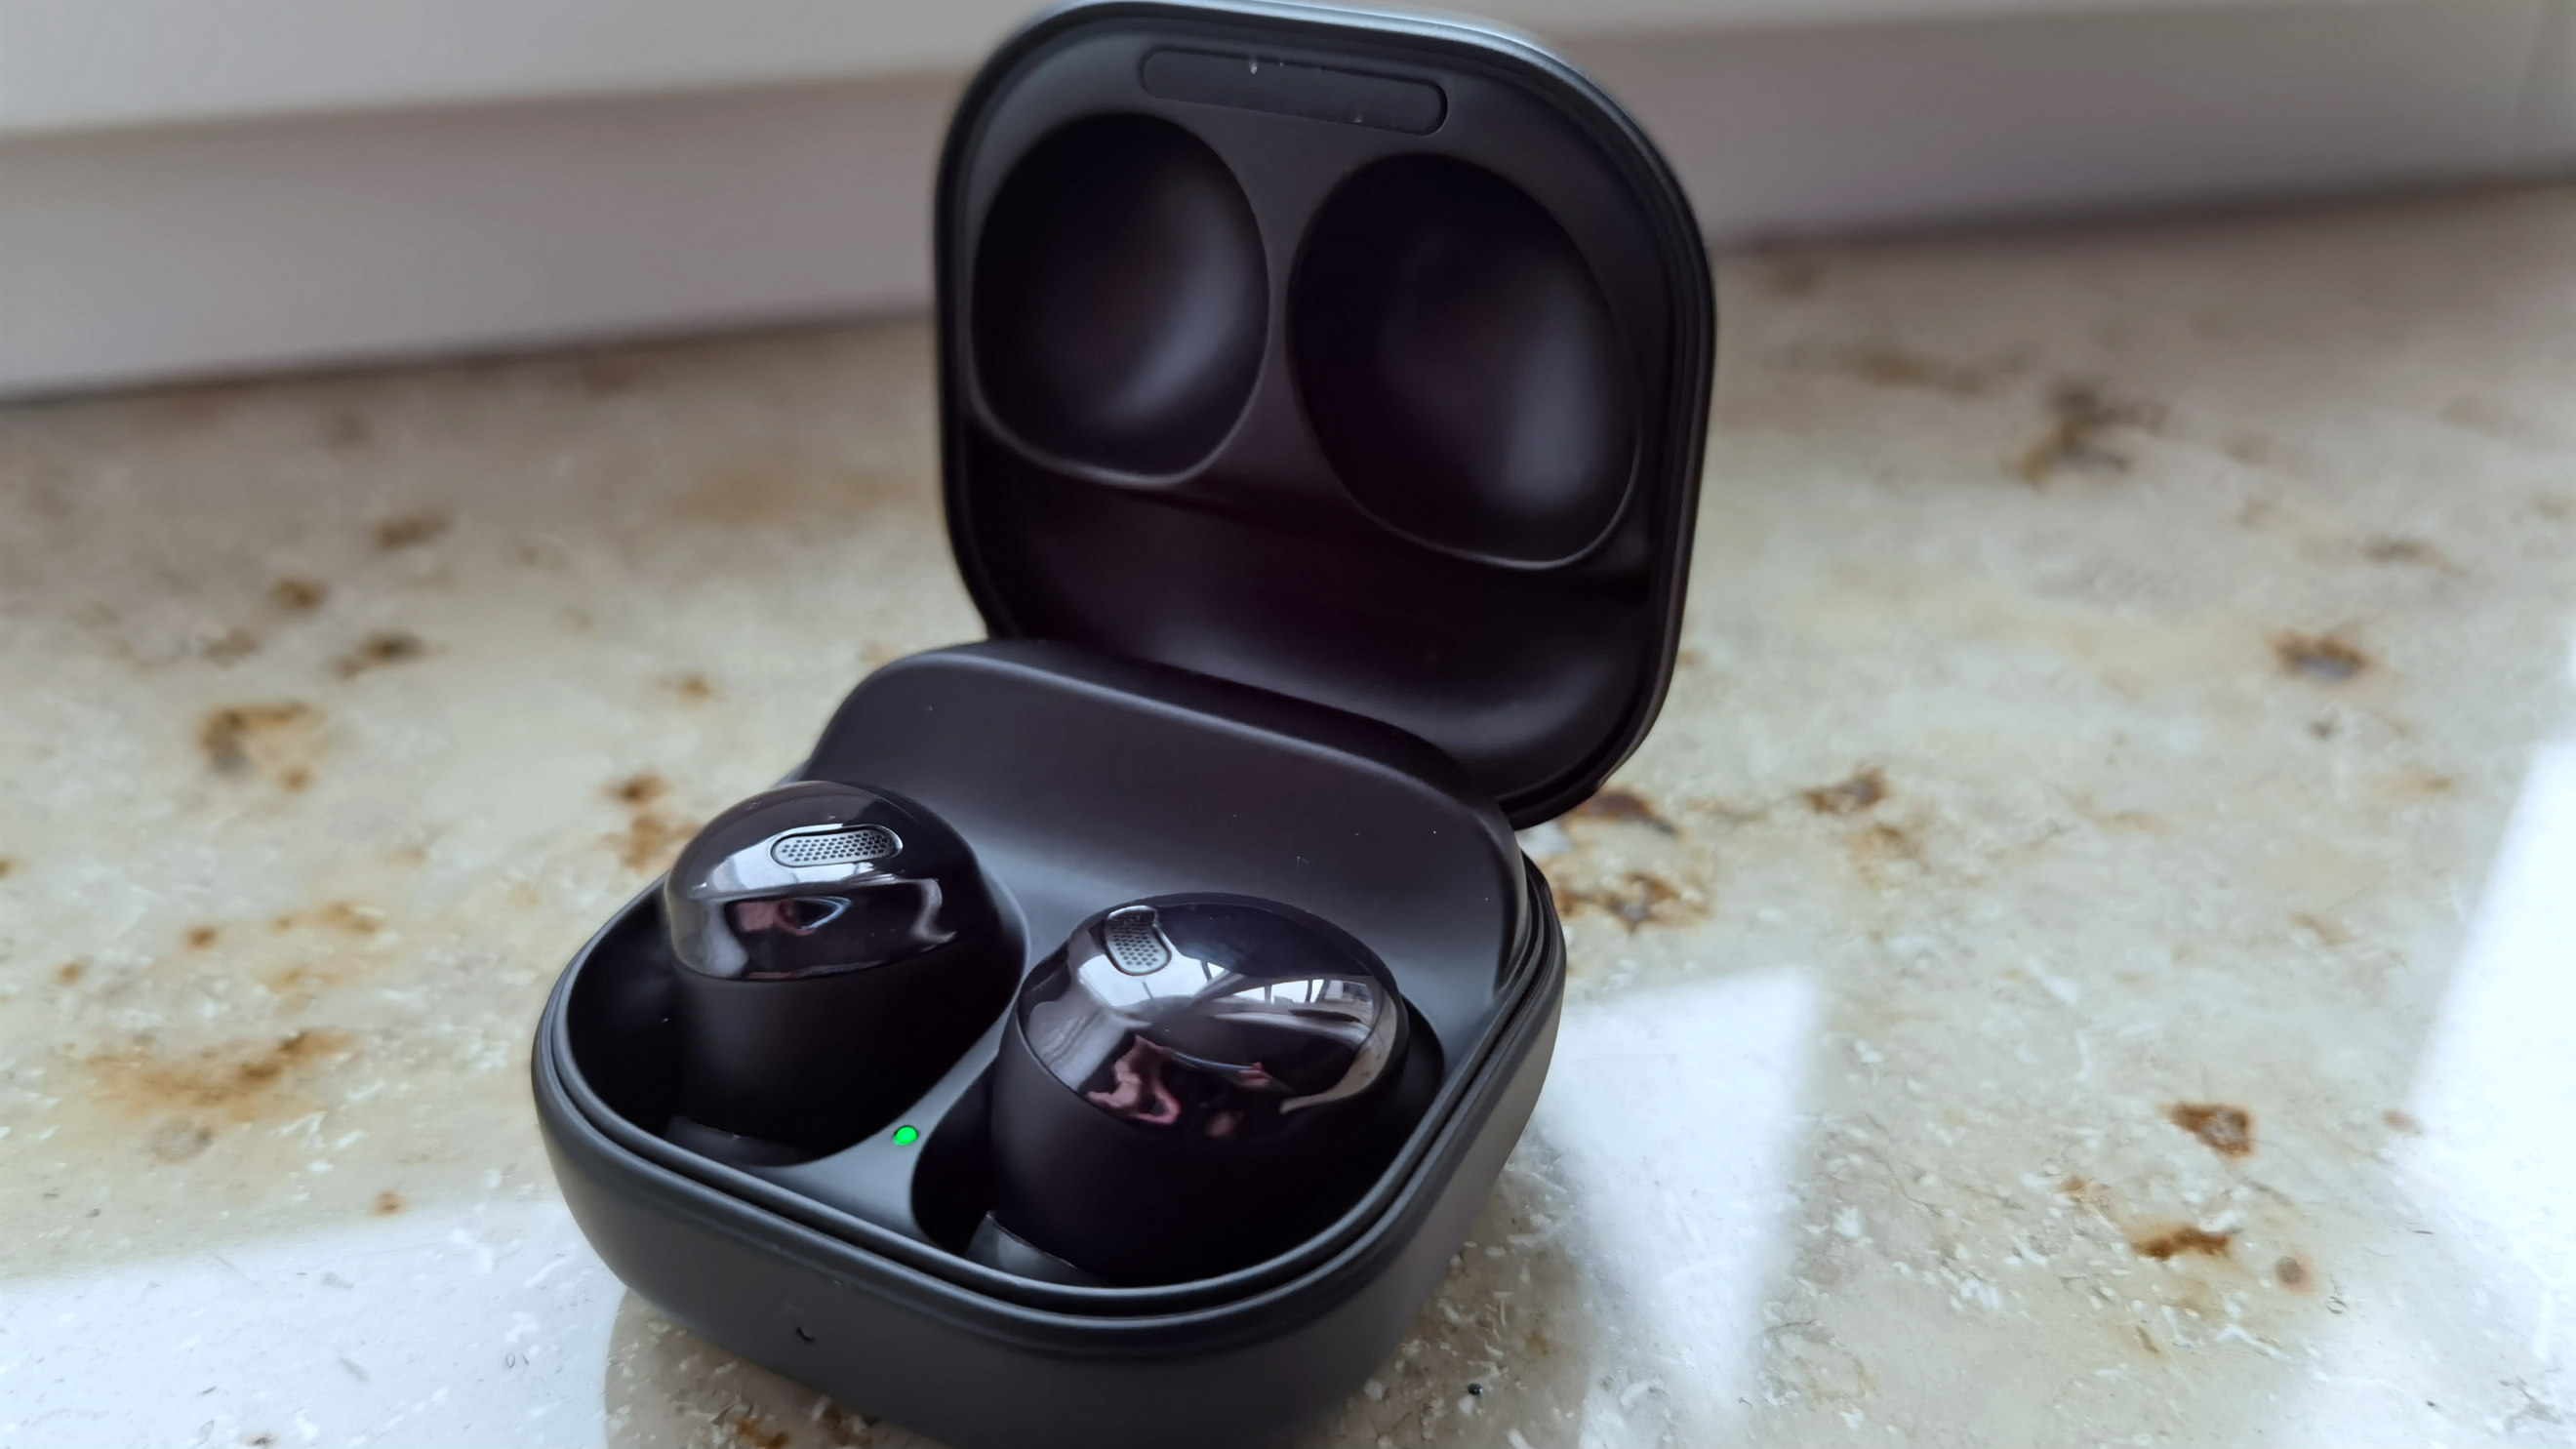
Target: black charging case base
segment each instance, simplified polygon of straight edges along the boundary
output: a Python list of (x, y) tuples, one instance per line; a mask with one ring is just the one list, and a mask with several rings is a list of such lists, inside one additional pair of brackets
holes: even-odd
[(865, 680), (840, 710), (804, 774), (866, 780), (934, 808), (974, 845), (1029, 965), (1097, 902), (1196, 886), (1291, 900), (1348, 928), (1388, 960), (1442, 1076), (1431, 1106), (1380, 1184), (1334, 1227), (1284, 1256), (1225, 1277), (1155, 1289), (1111, 1288), (1024, 1271), (979, 1245), (991, 1191), (981, 1152), (984, 1086), (999, 1024), (889, 1131), (821, 1157), (781, 1163), (672, 1126), (675, 995), (654, 891), (637, 898), (575, 958), (548, 1005), (535, 1054), (536, 1101), (555, 1171), (578, 1223), (616, 1275), (688, 1329), (861, 1409), (961, 1445), (1208, 1446), (1269, 1438), (1331, 1409), (1384, 1359), (1444, 1272), (1525, 1125), (1544, 1077), (1562, 995), (1563, 945), (1543, 881), (1517, 850), (1507, 824), (1447, 757), (1390, 726), (1244, 687), (1055, 643), (969, 645), (899, 661)]
[[(1496, 1089), (1479, 1118), (1454, 1121), (1429, 1146), (1425, 1190), (1316, 1280), (1276, 1289), (1233, 1314), (1099, 1321), (1042, 1312), (996, 1313), (937, 1280), (870, 1257), (841, 1239), (785, 1218), (747, 1222), (736, 1198), (626, 1152), (570, 1106), (549, 1063), (540, 1062), (538, 1099), (550, 1160), (576, 1222), (617, 1278), (692, 1333), (858, 1409), (959, 1446), (1060, 1446), (1064, 1449), (1188, 1449), (1279, 1444), (1347, 1398), (1386, 1359), (1440, 1282), (1530, 1117), (1554, 1041), (1562, 993), (1552, 992), (1514, 1023), (1502, 1049)], [(1561, 957), (1552, 957), (1546, 974), (1560, 980)]]
[(1026, 969), (1095, 911), (1144, 896), (1218, 891), (1286, 902), (1350, 932), (1387, 964), (1438, 1062), (1438, 1087), (1390, 1166), (1335, 1223), (1269, 1260), (1193, 1282), (1111, 1288), (994, 1233), (986, 1108), (1000, 1022), (874, 1136), (815, 1156), (676, 1125), (676, 997), (658, 891), (629, 903), (569, 965), (541, 1020), (533, 1067), (538, 1116), (566, 1201), (610, 1269), (679, 1324), (862, 1411), (971, 1449), (1200, 1449), (1284, 1441), (1365, 1383), (1434, 1292), (1531, 1114), (1557, 1032), (1565, 949), (1547, 889), (1511, 834), (1584, 800), (1646, 735), (1671, 677), (1693, 537), (1715, 327), (1706, 254), (1679, 185), (1635, 126), (1581, 76), (1527, 42), (1456, 21), (1257, 1), (1102, 0), (1049, 12), (1002, 46), (960, 99), (936, 191), (941, 480), (951, 547), (991, 641), (897, 660), (857, 684), (801, 772), (900, 793), (939, 814), (974, 848)]

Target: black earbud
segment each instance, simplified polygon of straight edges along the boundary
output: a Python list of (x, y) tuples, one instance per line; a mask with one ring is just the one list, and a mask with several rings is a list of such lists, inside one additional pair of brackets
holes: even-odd
[(811, 1155), (844, 1147), (877, 1130), (945, 1073), (1006, 1006), (1020, 965), (973, 853), (957, 833), (927, 809), (885, 792), (829, 782), (800, 782), (761, 793), (719, 814), (685, 847), (665, 883), (664, 904), (680, 978), (681, 1122)]
[(1385, 965), (1354, 937), (1301, 910), (1249, 897), (1158, 896), (1093, 916), (1023, 982), (995, 1072), (992, 1117), (996, 1226), (1088, 1275), (1122, 1285), (1176, 1282), (1251, 1265), (1311, 1236), (1349, 1208), (1380, 1173), (1424, 1109), (1438, 1078), (1437, 1048), (1415, 1024)]

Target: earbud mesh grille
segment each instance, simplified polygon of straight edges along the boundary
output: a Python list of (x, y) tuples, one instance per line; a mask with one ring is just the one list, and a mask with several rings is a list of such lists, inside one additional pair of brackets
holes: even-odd
[(1136, 907), (1112, 913), (1103, 924), (1102, 939), (1114, 964), (1125, 973), (1140, 975), (1157, 971), (1169, 963), (1171, 957), (1157, 930), (1155, 913), (1148, 907)]
[(772, 849), (773, 857), (781, 863), (794, 868), (873, 861), (895, 855), (900, 849), (900, 841), (890, 830), (873, 825), (832, 832), (791, 836), (778, 842)]

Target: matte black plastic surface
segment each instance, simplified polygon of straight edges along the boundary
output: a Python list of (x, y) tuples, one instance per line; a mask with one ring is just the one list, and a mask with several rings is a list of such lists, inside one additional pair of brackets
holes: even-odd
[(1588, 795), (1645, 733), (1669, 677), (1693, 522), (1714, 328), (1706, 261), (1688, 206), (1652, 147), (1599, 93), (1543, 52), (1458, 25), (1299, 7), (1102, 4), (1057, 12), (1006, 45), (964, 98), (942, 168), (937, 214), (945, 465), (952, 533), (970, 590), (996, 637), (1052, 637), (1254, 684), (1401, 725), (1456, 758), (1517, 825), (1547, 818)]
[(1201, 459), (1227, 435), (1257, 376), (1266, 316), (1262, 243), (1249, 205), (1218, 155), (1182, 128), (1146, 116), (1096, 116), (1059, 129), (1026, 157), (990, 210), (993, 239), (978, 254), (976, 291), (994, 304), (977, 315), (977, 339), (993, 416), (1025, 448), (1146, 476), (1182, 471)]

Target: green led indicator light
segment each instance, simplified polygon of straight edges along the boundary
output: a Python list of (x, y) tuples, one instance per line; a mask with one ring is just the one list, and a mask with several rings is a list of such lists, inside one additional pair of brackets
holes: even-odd
[(918, 1141), (920, 1137), (919, 1131), (914, 1126), (904, 1125), (896, 1128), (892, 1135), (893, 1143), (898, 1146), (909, 1146)]

